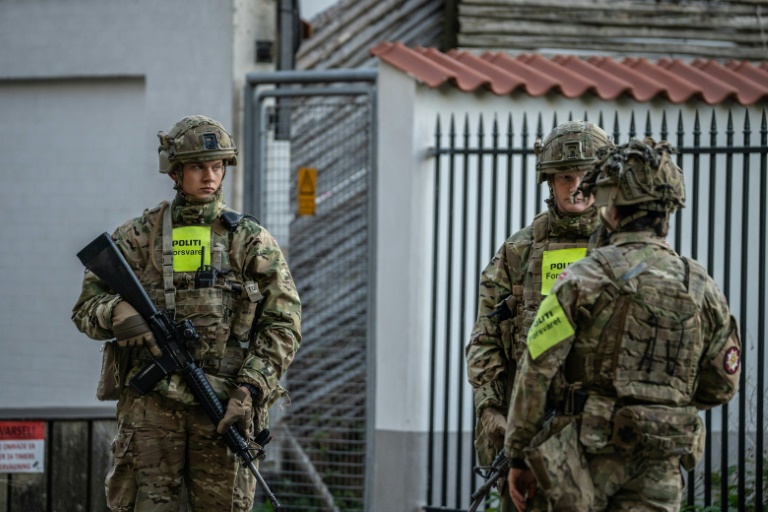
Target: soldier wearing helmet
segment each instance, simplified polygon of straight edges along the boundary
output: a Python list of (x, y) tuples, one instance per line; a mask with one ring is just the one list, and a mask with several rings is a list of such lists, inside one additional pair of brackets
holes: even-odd
[[(584, 121), (569, 121), (558, 126), (542, 141), (537, 139), (534, 149), (537, 156), (538, 183), (547, 183), (550, 191), (546, 210), (535, 217), (532, 223), (507, 239), (484, 270), (480, 278), (480, 292), (477, 317), (466, 352), (469, 381), (473, 388), (477, 425), (475, 431), (475, 446), (480, 464), (488, 465), (503, 447), (509, 400), (515, 380), (519, 359), (525, 348), (525, 340), (541, 300), (546, 296), (562, 269), (585, 255), (590, 238), (600, 223), (590, 194), (574, 194), (584, 175), (596, 160), (598, 150), (611, 144), (610, 137), (597, 125)], [(505, 490), (502, 494), (502, 511), (513, 510)], [(534, 510), (541, 509), (534, 504)]]
[[(508, 483), (517, 510), (525, 510), (527, 495), (544, 494), (552, 510), (600, 511), (605, 510), (679, 510), (682, 493), (681, 468), (692, 471), (702, 455), (706, 432), (698, 411), (725, 403), (737, 392), (740, 367), (739, 328), (716, 284), (697, 261), (677, 255), (664, 241), (670, 213), (685, 205), (683, 173), (671, 158), (669, 143), (635, 139), (621, 146), (601, 149), (598, 162), (585, 176), (578, 190), (583, 194), (592, 194), (609, 231), (607, 243), (564, 270), (541, 305), (528, 335), (510, 405), (505, 450), (511, 461)], [(565, 393), (548, 420), (548, 390), (558, 375)]]
[(102, 375), (99, 399), (117, 399), (118, 434), (111, 446), (114, 461), (106, 480), (107, 504), (112, 511), (179, 511), (182, 483), (186, 486), (191, 510), (251, 511), (256, 485), (254, 476), (237, 461), (218, 435), (235, 422), (247, 439), (268, 426), (267, 408), (286, 393), (279, 382), (300, 344), (300, 302), (287, 265), (277, 242), (254, 218), (235, 212), (224, 205), (222, 186), (227, 166), (237, 165), (237, 151), (231, 136), (218, 121), (197, 114), (180, 120), (159, 136), (159, 171), (173, 179), (176, 195), (171, 203), (164, 202), (120, 226), (111, 236), (157, 307), (173, 314), (178, 322), (189, 318), (200, 335), (199, 344), (189, 348), (217, 395), (227, 406), (224, 418), (214, 427), (178, 373), (160, 381), (152, 392), (142, 396), (125, 383), (159, 351), (148, 326), (134, 308), (87, 270), (72, 317), (79, 330), (94, 339), (116, 338), (118, 347), (115, 374)]

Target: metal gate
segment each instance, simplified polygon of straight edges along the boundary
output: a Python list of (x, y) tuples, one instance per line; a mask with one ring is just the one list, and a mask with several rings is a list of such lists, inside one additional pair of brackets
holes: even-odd
[[(302, 345), (282, 382), (291, 397), (288, 407), (274, 406), (270, 412), (273, 441), (260, 469), (285, 510), (366, 511), (373, 423), (369, 403), (372, 392), (372, 325), (374, 213), (375, 70), (350, 71), (284, 72), (247, 75), (244, 144), (245, 155), (244, 210), (255, 214), (283, 248), (302, 302)], [(299, 198), (313, 202), (314, 214), (298, 215)], [(314, 169), (315, 181), (304, 169)]]
[[(634, 112), (620, 123), (618, 112), (604, 124), (602, 114), (591, 116), (621, 143), (634, 136), (669, 140), (678, 151), (676, 157), (686, 176), (686, 207), (673, 215), (668, 240), (677, 253), (699, 259), (727, 297), (741, 328), (743, 365), (739, 393), (728, 404), (703, 413), (708, 433), (705, 456), (694, 472), (689, 473), (683, 510), (761, 511), (768, 503), (764, 474), (768, 456), (765, 445), (767, 392), (764, 375), (768, 370), (765, 351), (768, 221), (768, 127), (765, 110), (743, 110), (700, 120), (698, 111), (686, 120), (680, 111), (668, 123), (665, 111), (653, 126), (648, 112), (643, 129), (636, 129)], [(475, 318), (479, 273), (506, 238), (528, 224), (543, 205), (547, 190), (536, 184), (533, 142), (548, 133), (540, 113), (535, 127), (523, 113), (522, 123), (513, 128), (512, 116), (490, 122), (466, 118), (437, 119), (434, 149), (434, 174), (431, 349), (433, 365), (431, 374), (432, 398), (429, 423), (427, 511), (465, 511), (471, 495), (481, 481), (470, 472), (475, 462), (472, 434), (474, 420), (472, 396), (466, 377), (464, 350)]]

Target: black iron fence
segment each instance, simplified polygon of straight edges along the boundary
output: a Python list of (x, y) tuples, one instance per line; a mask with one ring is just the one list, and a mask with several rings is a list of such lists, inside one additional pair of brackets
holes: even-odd
[[(668, 239), (678, 253), (700, 260), (718, 283), (741, 327), (743, 366), (739, 393), (730, 403), (703, 414), (708, 432), (705, 456), (695, 471), (687, 474), (684, 510), (762, 510), (768, 501), (764, 473), (767, 456), (764, 443), (766, 390), (765, 373), (766, 259), (768, 129), (764, 107), (734, 111), (711, 108), (711, 113), (680, 109), (670, 120), (665, 110), (648, 111), (641, 133), (636, 127), (635, 111), (617, 111), (606, 121), (601, 112), (591, 117), (620, 143), (632, 137), (648, 136), (668, 141), (677, 148), (676, 160), (684, 171), (687, 191), (686, 208), (677, 213), (672, 220)], [(458, 128), (456, 118), (437, 119), (434, 148), (432, 260), (431, 373), (432, 401), (429, 414), (428, 481), (425, 510), (466, 510), (470, 496), (480, 482), (470, 471), (476, 461), (471, 436), (474, 425), (472, 397), (466, 378), (464, 351), (475, 318), (479, 273), (506, 238), (528, 224), (543, 207), (546, 190), (535, 179), (534, 139), (546, 135), (542, 114), (538, 114), (535, 129), (529, 129), (527, 114), (510, 113), (504, 120), (463, 117)], [(759, 129), (750, 127), (759, 118)], [(555, 114), (551, 126), (559, 124)]]

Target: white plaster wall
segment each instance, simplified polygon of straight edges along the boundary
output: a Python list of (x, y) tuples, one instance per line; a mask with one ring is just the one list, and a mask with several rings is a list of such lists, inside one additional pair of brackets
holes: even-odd
[(426, 486), (422, 452), (425, 444), (419, 439), (425, 430), (429, 388), (425, 362), (429, 353), (427, 339), (423, 334), (428, 323), (425, 306), (428, 295), (423, 280), (427, 267), (424, 241), (426, 224), (421, 221), (428, 214), (427, 205), (422, 200), (428, 184), (418, 173), (416, 162), (423, 158), (422, 149), (413, 143), (416, 86), (412, 79), (386, 66), (381, 66), (378, 82), (378, 118), (379, 122), (377, 202), (376, 309), (375, 401), (375, 434), (371, 496), (372, 510), (414, 510)]

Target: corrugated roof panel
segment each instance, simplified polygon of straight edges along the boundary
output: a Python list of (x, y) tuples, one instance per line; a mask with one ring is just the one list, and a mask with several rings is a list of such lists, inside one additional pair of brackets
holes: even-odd
[(718, 104), (733, 99), (745, 106), (761, 101), (768, 101), (768, 61), (754, 65), (747, 62), (731, 61), (724, 65), (712, 60), (699, 59), (691, 63), (664, 58), (655, 63), (645, 58), (625, 58), (620, 62), (608, 56), (592, 56), (585, 59), (575, 56), (556, 55), (548, 58), (540, 54), (522, 54), (515, 57), (499, 52), (487, 52), (478, 57), (470, 52), (453, 50), (443, 53), (433, 48), (418, 47), (413, 49), (399, 43), (382, 42), (370, 50), (373, 55), (434, 88), (450, 82), (462, 91), (471, 92), (483, 86), (498, 95), (505, 95), (522, 88), (531, 96), (542, 96), (554, 90), (571, 99), (591, 93), (605, 100), (615, 99), (624, 93), (642, 103), (665, 95), (672, 103), (681, 103), (698, 97), (710, 104)]

